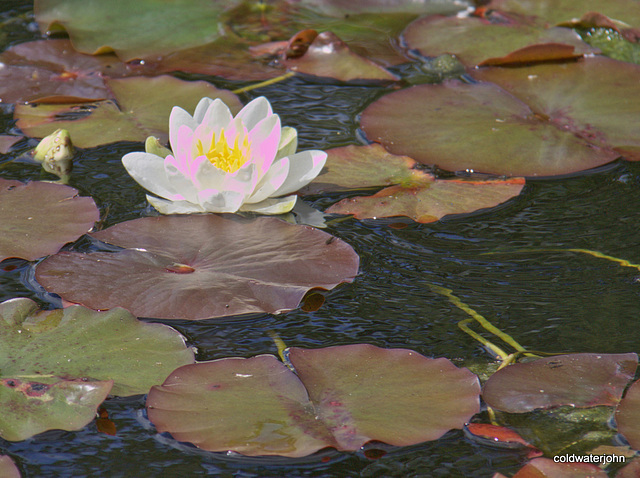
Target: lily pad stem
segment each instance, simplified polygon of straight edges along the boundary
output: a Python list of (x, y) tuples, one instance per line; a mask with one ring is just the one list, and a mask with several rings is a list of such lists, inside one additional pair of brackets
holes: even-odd
[(287, 79), (295, 75), (295, 72), (287, 72), (287, 73), (271, 79), (251, 85), (234, 90), (232, 90), (232, 93), (237, 94), (244, 93), (255, 89), (260, 88), (274, 84)]

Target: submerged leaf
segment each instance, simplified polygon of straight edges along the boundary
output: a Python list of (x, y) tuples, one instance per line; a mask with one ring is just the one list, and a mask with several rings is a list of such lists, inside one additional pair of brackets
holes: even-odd
[(591, 407), (599, 405), (615, 405), (619, 402), (625, 387), (634, 376), (638, 363), (638, 357), (635, 353), (619, 354), (584, 354), (560, 355), (524, 363), (519, 363), (503, 368), (492, 375), (484, 385), (482, 396), (488, 405), (498, 410), (513, 413), (524, 413), (535, 409), (556, 407), (566, 405), (577, 407)]
[(68, 186), (43, 182), (32, 182), (25, 184), (18, 181), (7, 180), (0, 178), (0, 261), (10, 257), (18, 257), (30, 260), (34, 260), (43, 256), (56, 253), (63, 245), (76, 239), (90, 230), (99, 218), (99, 212), (93, 200), (88, 197), (77, 197), (78, 191)]
[(290, 225), (276, 218), (243, 219), (208, 214), (203, 215), (149, 217), (121, 223), (93, 234), (94, 238), (126, 249), (118, 252), (62, 253), (50, 257), (38, 265), (35, 278), (48, 290), (61, 295), (64, 299), (96, 309), (126, 308), (138, 317), (201, 319), (249, 313), (278, 313), (296, 308), (307, 291), (313, 288), (331, 289), (340, 283), (352, 281), (358, 270), (358, 256), (348, 244), (312, 227)]
[(289, 348), (289, 357), (297, 376), (272, 355), (260, 355), (249, 359), (229, 358), (182, 367), (174, 372), (163, 385), (152, 388), (147, 400), (148, 416), (160, 432), (168, 431), (175, 439), (190, 442), (201, 448), (212, 451), (232, 450), (247, 455), (282, 455), (292, 457), (306, 456), (328, 446), (347, 451), (356, 451), (368, 441), (375, 440), (401, 446), (437, 439), (451, 428), (460, 428), (478, 409), (479, 384), (476, 376), (465, 369), (459, 369), (446, 359), (430, 359), (407, 349), (383, 349), (366, 344), (360, 344), (317, 349)]

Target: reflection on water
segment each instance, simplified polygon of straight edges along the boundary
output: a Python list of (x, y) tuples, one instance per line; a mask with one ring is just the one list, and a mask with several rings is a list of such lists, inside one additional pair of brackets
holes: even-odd
[[(460, 364), (490, 361), (490, 357), (455, 325), (468, 316), (430, 288), (431, 284), (447, 287), (459, 298), (525, 346), (548, 352), (640, 352), (640, 271), (591, 256), (559, 249), (584, 248), (640, 263), (640, 165), (620, 162), (596, 172), (567, 178), (529, 181), (521, 196), (489, 212), (447, 218), (435, 224), (410, 224), (401, 230), (388, 226), (398, 221), (357, 221), (351, 219), (331, 225), (327, 231), (350, 243), (361, 256), (361, 272), (353, 284), (344, 285), (327, 294), (326, 303), (314, 313), (297, 310), (282, 316), (265, 315), (198, 322), (166, 321), (180, 330), (197, 349), (199, 360), (277, 352), (267, 331), (273, 330), (290, 346), (315, 347), (366, 342), (380, 346), (410, 348), (428, 356), (444, 356)], [(455, 430), (436, 442), (391, 451), (374, 462), (363, 455), (328, 452), (303, 460), (251, 459), (201, 452), (156, 435), (154, 428), (142, 426), (144, 398), (110, 399), (105, 405), (119, 432), (113, 437), (98, 433), (92, 425), (78, 432), (51, 431), (20, 443), (0, 442), (3, 453), (10, 453), (30, 476), (192, 476), (210, 474), (221, 476), (490, 476), (497, 470), (509, 473), (517, 469), (522, 456), (506, 452), (478, 451)], [(357, 114), (383, 90), (376, 87), (346, 87), (294, 79), (253, 93), (266, 95), (286, 124), (298, 128), (301, 148), (327, 148), (356, 142)], [(143, 192), (124, 171), (119, 157), (140, 147), (136, 143), (124, 143), (80, 151), (70, 184), (97, 201), (105, 227), (150, 213)], [(16, 260), (0, 271), (0, 299), (34, 295), (19, 280), (24, 263)], [(38, 167), (12, 163), (1, 170), (2, 177), (23, 180), (40, 178)], [(338, 196), (312, 198), (314, 206), (325, 209)], [(10, 129), (10, 117), (4, 116), (3, 131)], [(0, 157), (0, 164), (11, 158)]]

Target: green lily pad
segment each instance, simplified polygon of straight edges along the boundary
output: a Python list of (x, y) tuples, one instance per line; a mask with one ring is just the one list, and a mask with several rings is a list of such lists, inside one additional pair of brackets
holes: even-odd
[(540, 65), (527, 68), (483, 68), (473, 74), (480, 79), (495, 83), (527, 104), (540, 116), (558, 127), (602, 148), (611, 148), (629, 160), (640, 160), (640, 129), (634, 125), (640, 115), (640, 96), (637, 91), (640, 80), (640, 66), (603, 57), (594, 57), (562, 65)]
[[(452, 17), (431, 16), (418, 19), (409, 25), (403, 33), (403, 39), (408, 48), (417, 50), (424, 56), (438, 56), (446, 53), (456, 55), (464, 65), (472, 66), (480, 64), (495, 64), (510, 53), (526, 48), (536, 48), (536, 55), (529, 55), (525, 58), (504, 60), (500, 63), (523, 63), (535, 61), (545, 61), (572, 58), (597, 51), (582, 41), (579, 35), (572, 30), (563, 28), (542, 29), (539, 25), (532, 24), (525, 19), (516, 17), (502, 16), (500, 23), (493, 23), (484, 19), (473, 17), (464, 18)], [(550, 48), (548, 44), (563, 45), (565, 49)]]
[(114, 51), (124, 61), (166, 53), (208, 43), (220, 36), (222, 28), (220, 16), (225, 10), (239, 3), (237, 0), (226, 2), (214, 2), (207, 0), (174, 0), (170, 2), (159, 0), (113, 0), (106, 2), (99, 0), (35, 0), (34, 5), (35, 16), (42, 32), (63, 29), (67, 31), (75, 48), (80, 52), (94, 54)]
[[(369, 139), (380, 142), (392, 153), (409, 156), (422, 163), (453, 171), (470, 169), (475, 171), (513, 176), (543, 176), (573, 173), (605, 164), (621, 156), (614, 148), (627, 151), (640, 139), (640, 133), (633, 126), (640, 109), (639, 97), (634, 94), (640, 74), (626, 78), (627, 69), (621, 67), (621, 74), (601, 63), (614, 61), (594, 58), (568, 65), (546, 65), (513, 69), (497, 68), (483, 69), (474, 73), (483, 79), (499, 79), (498, 70), (517, 75), (519, 81), (538, 86), (527, 98), (520, 98), (492, 83), (469, 84), (451, 80), (439, 85), (420, 85), (389, 94), (370, 105), (362, 114), (361, 125)], [(593, 119), (586, 124), (580, 123), (580, 118), (590, 114)], [(611, 120), (606, 135), (599, 127)], [(639, 68), (634, 65), (623, 64), (631, 68)]]
[(370, 13), (375, 14), (404, 13), (411, 13), (419, 15), (429, 15), (434, 14), (449, 15), (453, 15), (464, 9), (471, 4), (465, 1), (449, 0), (424, 0), (420, 1), (410, 0), (351, 0), (348, 2), (341, 0), (302, 0), (301, 3), (313, 6), (318, 11), (339, 17), (350, 16), (354, 14)]
[(99, 218), (99, 212), (93, 200), (88, 197), (78, 197), (76, 189), (64, 185), (41, 182), (32, 182), (25, 184), (18, 181), (0, 179), (0, 261), (10, 257), (16, 257), (33, 261), (43, 256), (56, 253), (65, 244), (75, 240), (90, 230)]
[(525, 363), (518, 363), (501, 369), (494, 373), (484, 385), (482, 396), (488, 405), (498, 410), (513, 413), (524, 413), (540, 408), (548, 408), (566, 405), (577, 407), (591, 407), (599, 405), (617, 405), (625, 388), (634, 376), (638, 363), (638, 357), (636, 353), (618, 354), (586, 354), (586, 353), (554, 356)]
[(36, 100), (41, 102), (53, 96), (66, 102), (104, 99), (110, 97), (111, 93), (105, 84), (105, 77), (121, 77), (131, 75), (132, 71), (114, 55), (91, 56), (76, 52), (68, 40), (60, 39), (56, 40), (42, 40), (18, 44), (0, 54), (0, 61), (4, 65), (0, 70), (0, 98), (3, 103), (16, 103)]
[(0, 402), (3, 412), (0, 422), (0, 436), (10, 440), (21, 440), (48, 429), (61, 428), (66, 430), (79, 429), (93, 419), (98, 406), (109, 393), (122, 396), (146, 393), (152, 386), (160, 383), (177, 367), (193, 362), (193, 352), (185, 346), (183, 336), (168, 326), (140, 322), (125, 310), (117, 309), (107, 312), (98, 312), (79, 306), (41, 312), (34, 301), (24, 298), (17, 298), (0, 303)]
[(100, 310), (123, 306), (139, 317), (202, 319), (249, 313), (279, 313), (296, 308), (307, 291), (314, 288), (331, 289), (340, 283), (352, 281), (358, 271), (359, 257), (348, 244), (324, 232), (305, 226), (292, 225), (275, 218), (263, 217), (251, 220), (236, 217), (208, 215), (150, 217), (124, 222), (93, 234), (94, 238), (126, 249), (121, 251), (84, 253), (66, 252), (51, 256), (36, 267), (36, 280), (48, 290), (57, 293), (66, 300)]
[(460, 428), (479, 408), (479, 386), (477, 377), (466, 369), (459, 369), (446, 359), (430, 359), (408, 349), (383, 349), (367, 344), (359, 344), (318, 349), (289, 348), (289, 359), (296, 372), (292, 372), (273, 355), (261, 355), (247, 359), (229, 358), (182, 367), (174, 372), (162, 386), (154, 387), (148, 395), (147, 408), (149, 418), (160, 432), (169, 432), (177, 440), (188, 441), (205, 450), (216, 451), (232, 450), (247, 455), (281, 455), (291, 457), (306, 456), (328, 446), (345, 451), (356, 451), (371, 439), (401, 446), (437, 439), (452, 428)]
[(173, 106), (178, 105), (189, 111), (193, 111), (202, 97), (219, 98), (228, 105), (234, 115), (243, 107), (236, 95), (226, 90), (221, 90), (204, 81), (187, 82), (170, 76), (160, 76), (152, 78), (140, 77), (117, 79), (107, 79), (106, 83), (114, 99), (86, 104), (41, 104), (17, 105), (14, 114), (18, 126), (30, 137), (44, 137), (59, 128), (68, 130), (75, 146), (86, 148), (119, 141), (137, 141), (144, 142), (148, 136), (156, 136), (165, 144), (168, 140), (169, 115)]
[(640, 381), (635, 381), (627, 391), (624, 397), (616, 409), (616, 421), (619, 431), (627, 440), (632, 447), (637, 450), (640, 449)]

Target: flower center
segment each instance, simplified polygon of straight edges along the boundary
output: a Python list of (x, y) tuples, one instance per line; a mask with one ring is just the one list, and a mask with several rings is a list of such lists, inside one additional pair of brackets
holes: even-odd
[(218, 168), (227, 172), (232, 173), (236, 171), (246, 163), (250, 157), (250, 145), (248, 135), (245, 134), (241, 145), (237, 135), (233, 147), (229, 147), (222, 128), (217, 142), (215, 131), (213, 134), (210, 149), (205, 152), (201, 141), (198, 141), (197, 147), (199, 155), (205, 155), (210, 162)]

